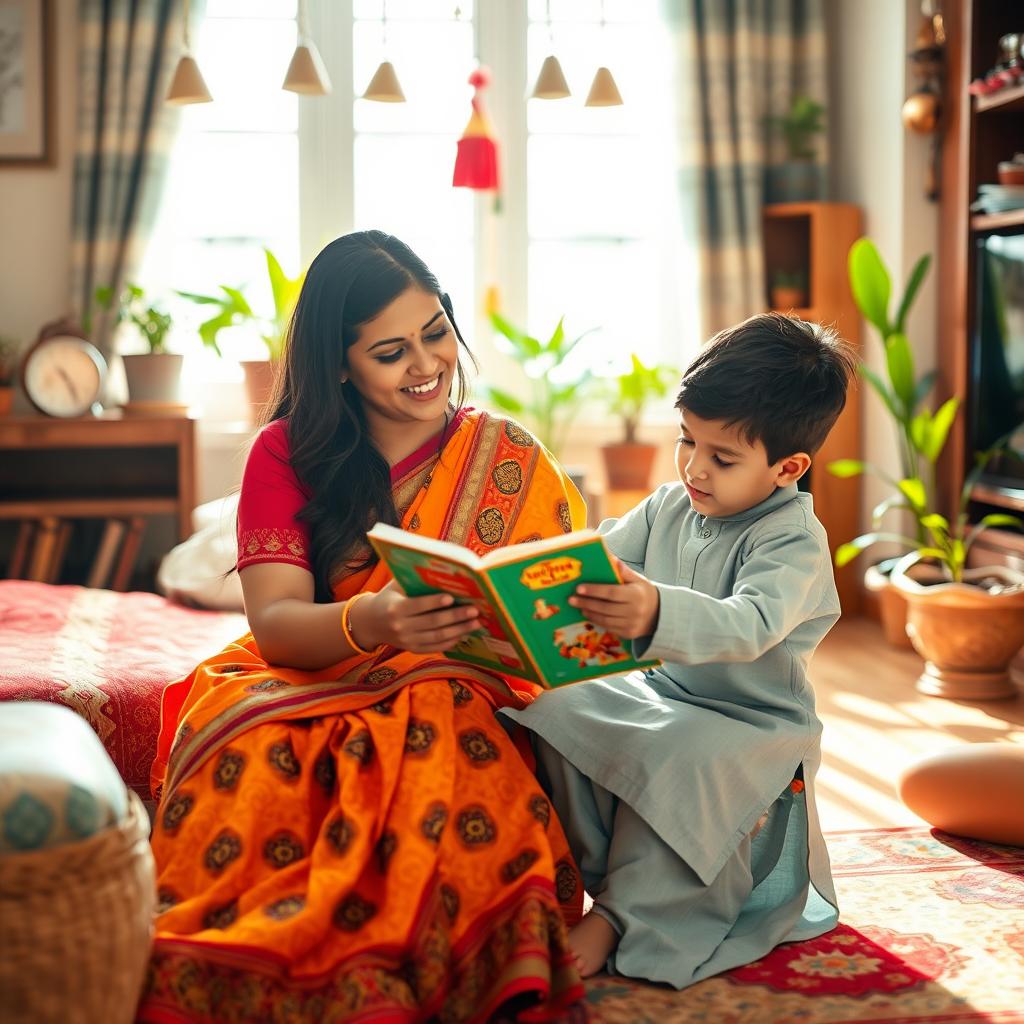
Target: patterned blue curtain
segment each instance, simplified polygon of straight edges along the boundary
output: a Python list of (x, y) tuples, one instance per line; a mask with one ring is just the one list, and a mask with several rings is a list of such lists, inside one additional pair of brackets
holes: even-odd
[[(766, 308), (761, 210), (766, 200), (766, 182), (787, 159), (783, 138), (772, 120), (787, 112), (795, 96), (805, 96), (827, 107), (824, 0), (664, 0), (664, 10), (673, 31), (677, 62), (679, 125), (679, 182), (684, 206), (692, 210), (700, 255), (702, 316), (705, 333), (711, 333)], [(826, 182), (827, 138), (822, 133), (811, 170), (818, 182)]]
[[(88, 316), (92, 311), (92, 298), (97, 286), (110, 286), (118, 290), (137, 267), (165, 174), (174, 113), (162, 104), (181, 38), (171, 12), (181, 6), (180, 0), (79, 0), (78, 126), (74, 172), (71, 303), (77, 315)], [(97, 318), (93, 325), (93, 341), (109, 352), (109, 327)]]

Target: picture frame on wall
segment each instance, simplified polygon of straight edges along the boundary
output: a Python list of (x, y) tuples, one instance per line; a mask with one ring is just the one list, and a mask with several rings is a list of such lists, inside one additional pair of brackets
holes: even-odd
[(0, 0), (0, 166), (48, 165), (53, 159), (52, 79), (54, 58), (52, 51), (52, 0)]

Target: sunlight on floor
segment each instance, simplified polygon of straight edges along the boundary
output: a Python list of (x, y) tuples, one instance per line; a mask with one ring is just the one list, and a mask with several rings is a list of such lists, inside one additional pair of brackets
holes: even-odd
[(919, 695), (913, 687), (923, 663), (914, 652), (888, 647), (878, 626), (867, 619), (841, 621), (822, 645), (811, 664), (810, 674), (817, 694), (818, 712), (824, 723), (823, 760), (818, 779), (818, 804), (825, 830), (917, 825), (922, 821), (901, 804), (896, 793), (896, 780), (903, 768), (926, 755), (961, 744), (983, 742), (1024, 742), (1024, 695), (1009, 701), (966, 703)]

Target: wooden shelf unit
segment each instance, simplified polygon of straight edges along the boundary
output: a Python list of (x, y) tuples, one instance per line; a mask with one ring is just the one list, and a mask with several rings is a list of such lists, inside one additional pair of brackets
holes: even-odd
[[(854, 241), (863, 234), (861, 209), (851, 203), (815, 202), (772, 204), (763, 208), (763, 220), (767, 299), (772, 274), (779, 270), (806, 270), (808, 286), (808, 307), (797, 310), (779, 310), (807, 320), (833, 325), (846, 340), (860, 350), (861, 319), (848, 285), (847, 254)], [(860, 482), (857, 478), (840, 479), (827, 472), (824, 466), (836, 459), (861, 457), (861, 421), (859, 393), (853, 381), (846, 407), (813, 461), (808, 488), (813, 495), (815, 512), (826, 530), (832, 550), (860, 533)], [(863, 607), (862, 570), (853, 564), (836, 571), (836, 581), (845, 615), (858, 615)]]
[(173, 517), (177, 539), (184, 540), (191, 532), (191, 516), (195, 503), (195, 421), (188, 417), (124, 417), (118, 411), (72, 419), (25, 416), (0, 418), (0, 525), (18, 523), (5, 575), (59, 583), (65, 553), (76, 548), (78, 524), (97, 519), (102, 525), (85, 583), (125, 590), (131, 581), (145, 523), (153, 516)]
[[(1024, 231), (1024, 209), (988, 214), (971, 214), (969, 206), (976, 199), (979, 184), (998, 183), (997, 164), (1024, 150), (1024, 82), (986, 96), (973, 97), (967, 92), (970, 81), (984, 75), (997, 61), (999, 36), (1021, 30), (1021, 5), (998, 0), (944, 0), (943, 15), (946, 34), (946, 95), (944, 99), (938, 261), (938, 377), (935, 395), (940, 402), (955, 394), (962, 399), (961, 411), (954, 423), (939, 466), (940, 498), (947, 514), (956, 508), (966, 474), (973, 463), (967, 428), (975, 405), (970, 371), (975, 357), (977, 237), (989, 233), (1019, 233)], [(1015, 510), (990, 489), (984, 503)]]

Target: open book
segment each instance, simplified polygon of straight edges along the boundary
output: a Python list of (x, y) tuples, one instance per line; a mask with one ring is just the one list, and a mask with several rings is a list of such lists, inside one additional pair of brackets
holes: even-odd
[(472, 603), (479, 607), (481, 628), (444, 653), (453, 658), (550, 687), (657, 665), (659, 661), (633, 659), (629, 643), (589, 621), (567, 602), (580, 583), (618, 583), (621, 578), (601, 536), (590, 529), (547, 539), (500, 548), (480, 557), (467, 548), (377, 523), (368, 533), (368, 539), (409, 597), (447, 591), (461, 604)]

